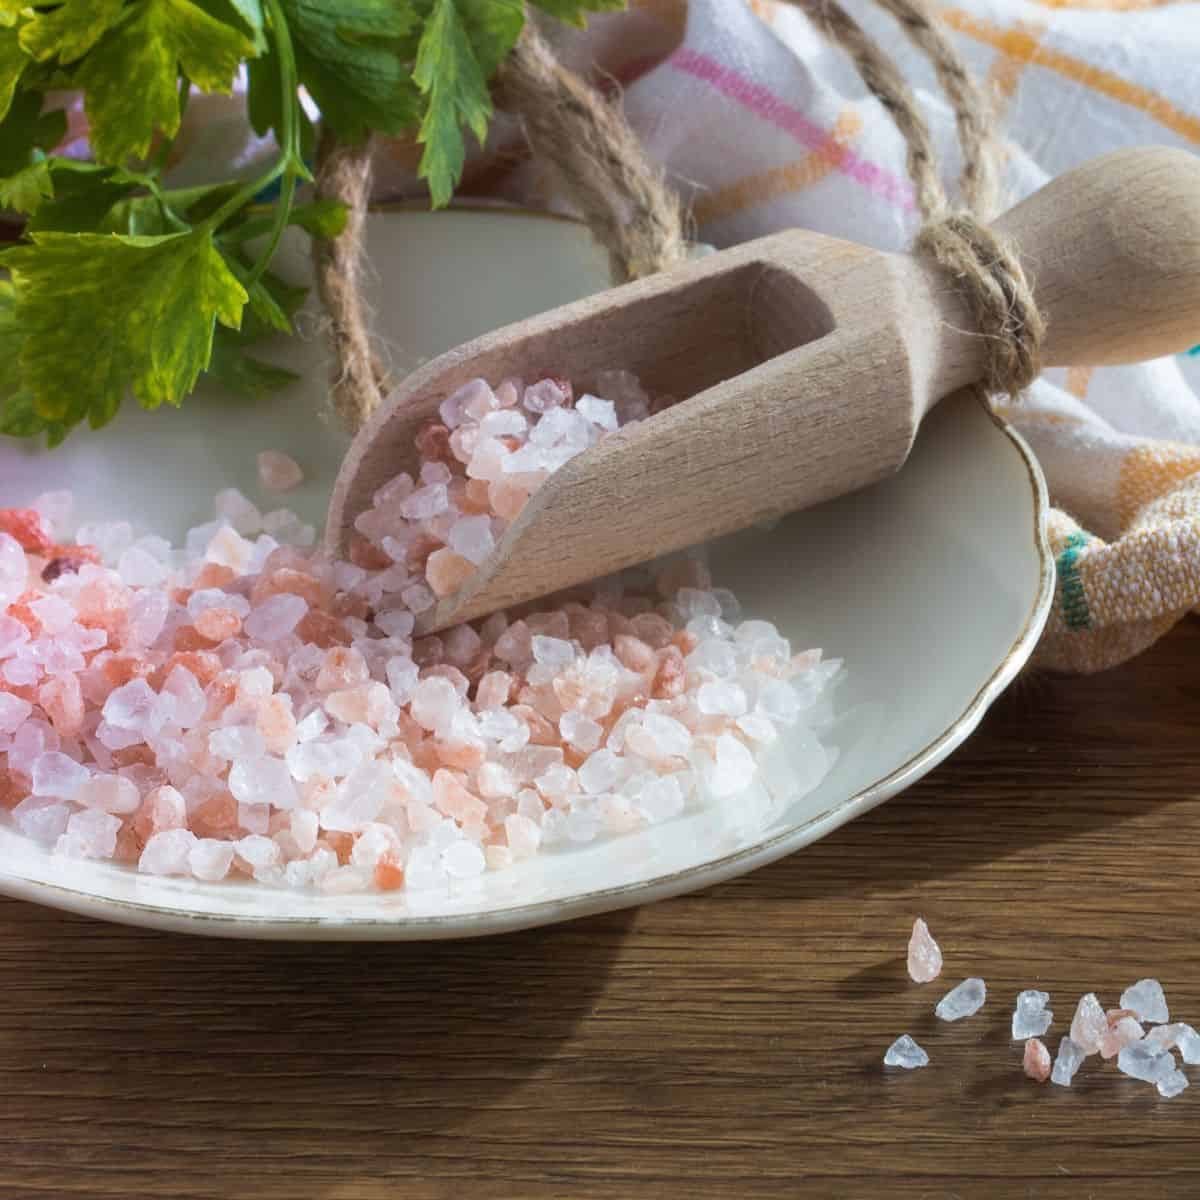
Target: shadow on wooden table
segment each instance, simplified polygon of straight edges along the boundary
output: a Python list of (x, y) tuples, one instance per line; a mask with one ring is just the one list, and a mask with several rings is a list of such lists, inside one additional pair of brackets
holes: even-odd
[[(625, 934), (628, 921), (608, 919), (600, 930), (576, 924), (474, 941), (397, 944), (302, 944), (217, 940), (126, 929), (3, 899), (0, 903), (0, 941), (5, 979), (23, 982), (0, 1016), (0, 1079), (46, 1080), (96, 1120), (106, 1104), (138, 1096), (138, 1113), (169, 1138), (188, 1122), (235, 1125), (241, 1136), (279, 1131), (282, 1124), (323, 1126), (322, 1137), (341, 1137), (333, 1113), (362, 1115), (351, 1134), (392, 1137), (395, 1130), (446, 1130), (479, 1109), (497, 1105), (555, 1054), (591, 1010)], [(565, 959), (575, 964), (569, 973), (553, 967)]]

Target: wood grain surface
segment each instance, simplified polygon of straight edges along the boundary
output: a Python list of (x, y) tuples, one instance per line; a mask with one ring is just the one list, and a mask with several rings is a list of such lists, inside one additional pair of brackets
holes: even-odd
[[(113, 927), (11, 901), (0, 901), (0, 1198), (379, 1200), (401, 1197), (1037, 1197), (1195, 1197), (1200, 1191), (1196, 1135), (1200, 1085), (1170, 1101), (1090, 1059), (1070, 1090), (1026, 1081), (1007, 1025), (1016, 991), (1036, 985), (1052, 992), (1054, 1046), (1084, 989), (1113, 1004), (1126, 984), (1147, 974), (1163, 979), (1173, 1015), (1199, 1023), (1200, 625), (1190, 620), (1137, 662), (1095, 679), (1033, 679), (1009, 693), (963, 750), (918, 786), (793, 858), (721, 887), (639, 910), (471, 944), (315, 946), (208, 941)], [(906, 982), (901, 953), (916, 913), (927, 917), (947, 956), (943, 979), (920, 988)], [(976, 1017), (948, 1027), (931, 1016), (944, 988), (972, 973), (987, 979), (990, 1001)], [(928, 1047), (931, 1067), (911, 1074), (881, 1068), (885, 1046), (908, 1030)]]

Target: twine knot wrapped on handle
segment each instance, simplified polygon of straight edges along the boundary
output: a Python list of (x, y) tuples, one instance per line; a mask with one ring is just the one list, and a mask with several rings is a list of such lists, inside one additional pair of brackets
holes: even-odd
[[(907, 145), (907, 162), (923, 224), (914, 241), (915, 252), (929, 255), (958, 280), (967, 293), (980, 335), (988, 339), (985, 390), (1015, 396), (1037, 377), (1044, 324), (1017, 257), (1003, 239), (985, 223), (995, 199), (998, 159), (990, 110), (949, 41), (917, 0), (878, 0), (929, 59), (954, 110), (964, 164), (960, 182), (963, 208), (952, 209), (941, 180), (932, 139), (915, 98), (897, 66), (835, 0), (792, 0), (852, 58), (869, 90), (892, 116)], [(619, 108), (558, 60), (531, 18), (498, 75), (498, 102), (520, 120), (533, 153), (547, 168), (608, 253), (614, 280), (625, 281), (668, 269), (686, 258), (685, 222), (679, 200), (647, 158)], [(351, 214), (344, 232), (330, 243), (315, 243), (318, 289), (328, 312), (337, 368), (332, 387), (335, 408), (353, 433), (359, 429), (387, 393), (386, 373), (371, 349), (367, 310), (359, 284), (364, 220), (371, 180), (371, 143), (346, 148), (324, 135), (318, 150), (317, 193), (346, 202)]]

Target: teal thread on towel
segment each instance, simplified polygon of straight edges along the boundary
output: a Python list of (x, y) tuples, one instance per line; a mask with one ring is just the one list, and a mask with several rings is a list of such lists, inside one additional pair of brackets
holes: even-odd
[(1079, 631), (1091, 627), (1091, 618), (1083, 585), (1078, 573), (1077, 562), (1080, 550), (1086, 545), (1087, 538), (1081, 531), (1070, 535), (1056, 561), (1056, 566), (1060, 583), (1063, 614), (1068, 628)]

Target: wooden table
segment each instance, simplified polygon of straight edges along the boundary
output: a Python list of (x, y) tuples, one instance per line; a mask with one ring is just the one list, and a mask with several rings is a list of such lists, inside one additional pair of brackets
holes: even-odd
[[(1091, 1059), (1068, 1090), (1025, 1080), (1008, 1026), (1016, 991), (1036, 985), (1052, 992), (1054, 1047), (1081, 992), (1094, 989), (1111, 1005), (1128, 982), (1149, 974), (1163, 979), (1173, 1014), (1200, 1024), (1200, 896), (1200, 624), (1188, 622), (1137, 662), (1095, 679), (1032, 679), (1010, 692), (966, 747), (922, 784), (793, 858), (722, 887), (652, 907), (477, 943), (315, 946), (209, 941), (112, 927), (14, 902), (0, 902), (0, 1197), (202, 1198), (226, 1200), (377, 1200), (414, 1197), (1061, 1197), (1200, 1196), (1200, 1160), (1195, 1149), (1200, 1086), (1170, 1101)], [(907, 983), (901, 955), (915, 914), (927, 917), (947, 956), (943, 979), (921, 988)], [(991, 998), (978, 1016), (950, 1027), (931, 1017), (941, 991), (971, 973), (986, 978)], [(929, 1048), (931, 1067), (911, 1074), (881, 1068), (885, 1046), (908, 1030)]]

